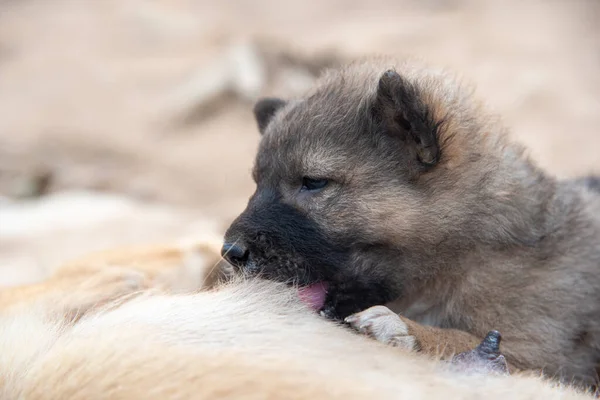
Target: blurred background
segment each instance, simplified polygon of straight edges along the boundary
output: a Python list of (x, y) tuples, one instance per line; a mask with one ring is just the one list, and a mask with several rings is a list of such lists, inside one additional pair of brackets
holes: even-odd
[(528, 146), (534, 159), (561, 178), (600, 171), (600, 2), (596, 0), (342, 0), (306, 0), (302, 1), (244, 0), (0, 0), (0, 286), (34, 281), (45, 277), (58, 263), (87, 252), (115, 246), (185, 240), (211, 232), (221, 232), (242, 209), (253, 190), (250, 171), (258, 137), (251, 111), (253, 102), (261, 95), (295, 96), (309, 87), (321, 69), (373, 54), (419, 57), (434, 65), (451, 68), (477, 87), (477, 95), (486, 100), (493, 111), (502, 115), (514, 138)]

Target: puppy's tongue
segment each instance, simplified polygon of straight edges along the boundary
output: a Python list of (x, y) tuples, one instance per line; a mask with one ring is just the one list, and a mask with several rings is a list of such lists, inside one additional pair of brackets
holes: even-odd
[(317, 311), (323, 308), (325, 302), (327, 291), (328, 286), (326, 282), (320, 282), (307, 286), (298, 288), (298, 293), (301, 300), (306, 304), (313, 309)]

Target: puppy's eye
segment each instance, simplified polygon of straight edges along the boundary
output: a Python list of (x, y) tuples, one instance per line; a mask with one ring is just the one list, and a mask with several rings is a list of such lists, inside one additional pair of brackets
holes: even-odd
[(326, 179), (314, 179), (307, 177), (303, 177), (301, 191), (318, 191), (322, 189), (327, 185), (329, 181)]

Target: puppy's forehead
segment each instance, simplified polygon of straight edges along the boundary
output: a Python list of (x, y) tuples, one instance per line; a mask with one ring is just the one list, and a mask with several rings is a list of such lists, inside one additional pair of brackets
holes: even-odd
[[(276, 115), (267, 128), (261, 141), (257, 159), (257, 168), (268, 169), (280, 169), (282, 173), (317, 168), (335, 168), (336, 160), (343, 161), (344, 156), (355, 151), (358, 142), (363, 140), (368, 111), (367, 104), (364, 100), (364, 95), (360, 93), (341, 93), (334, 87), (326, 87), (306, 98), (293, 101), (288, 104)], [(317, 165), (325, 163), (330, 165)]]
[(365, 117), (365, 108), (362, 103), (362, 97), (358, 93), (351, 95), (345, 95), (336, 91), (334, 86), (330, 91), (327, 87), (307, 98), (293, 101), (279, 113), (270, 125), (267, 134), (267, 138), (282, 141), (293, 138), (308, 144), (337, 140), (342, 144), (345, 140), (345, 135), (353, 133), (359, 124), (359, 120)]

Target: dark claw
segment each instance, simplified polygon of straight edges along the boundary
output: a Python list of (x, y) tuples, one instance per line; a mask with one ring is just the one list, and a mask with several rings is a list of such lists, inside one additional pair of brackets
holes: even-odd
[(500, 343), (502, 339), (500, 332), (492, 329), (486, 336), (480, 344), (475, 350), (482, 358), (490, 359), (494, 359), (500, 356)]
[(454, 368), (463, 372), (470, 372), (492, 374), (509, 375), (508, 367), (505, 358), (500, 352), (501, 335), (498, 331), (494, 330), (489, 332), (483, 340), (475, 349), (455, 355), (451, 361)]

